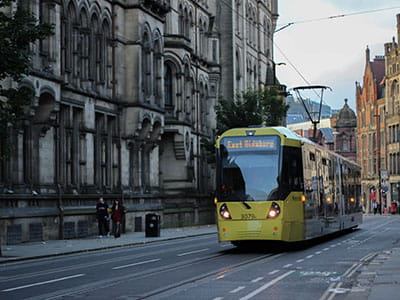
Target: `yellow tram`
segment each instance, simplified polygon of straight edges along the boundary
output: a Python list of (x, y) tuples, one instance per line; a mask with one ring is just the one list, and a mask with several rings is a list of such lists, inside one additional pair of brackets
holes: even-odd
[(218, 233), (219, 241), (229, 241), (236, 245), (246, 241), (277, 241), (294, 242), (307, 240), (344, 230), (357, 227), (362, 221), (362, 211), (360, 177), (360, 169), (357, 164), (298, 135), (284, 127), (256, 127), (254, 128), (239, 128), (228, 130), (217, 139), (217, 178), (216, 201)]

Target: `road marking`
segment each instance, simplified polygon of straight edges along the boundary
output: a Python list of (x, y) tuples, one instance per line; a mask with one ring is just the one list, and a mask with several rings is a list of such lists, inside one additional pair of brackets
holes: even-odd
[(328, 248), (324, 248), (323, 251), (328, 251), (330, 249)]
[(264, 277), (259, 277), (257, 278), (252, 280), (252, 281), (250, 282), (255, 283), (264, 279)]
[(119, 267), (114, 267), (111, 269), (116, 270), (121, 269), (134, 266), (140, 265), (148, 263), (155, 262), (160, 260), (162, 259), (154, 259), (150, 260), (134, 263), (126, 265), (118, 266)]
[(323, 300), (326, 299), (326, 298), (331, 291), (335, 284), (336, 286), (336, 283), (331, 283), (328, 287), (326, 291), (324, 293), (319, 299), (319, 300)]
[(286, 265), (282, 267), (284, 268), (288, 268), (292, 266), (294, 264), (286, 264)]
[(239, 299), (242, 300), (246, 300), (250, 299), (276, 283), (295, 272), (295, 271), (292, 270), (285, 273), (280, 276), (269, 282), (257, 289), (245, 296)]
[(180, 257), (181, 256), (183, 256), (193, 254), (202, 252), (207, 251), (210, 249), (208, 248), (204, 248), (206, 249), (202, 249), (188, 252), (179, 254), (176, 255)]
[(299, 260), (295, 261), (299, 263), (304, 261), (304, 259), (297, 259)]
[(281, 270), (276, 270), (269, 272), (268, 275), (272, 275), (279, 272)]
[(244, 286), (239, 286), (239, 287), (235, 289), (230, 291), (230, 293), (236, 293), (245, 288)]
[(224, 298), (222, 297), (217, 297), (212, 300), (222, 300)]
[(315, 252), (316, 255), (318, 255), (322, 253), (322, 251), (319, 251)]
[(65, 277), (55, 279), (41, 282), (30, 284), (8, 289), (2, 290), (2, 292), (8, 292), (21, 289), (47, 284), (65, 280), (71, 279), (84, 276), (86, 274), (75, 274), (77, 275), (73, 275)]
[(309, 259), (313, 257), (315, 255), (309, 255), (305, 258)]

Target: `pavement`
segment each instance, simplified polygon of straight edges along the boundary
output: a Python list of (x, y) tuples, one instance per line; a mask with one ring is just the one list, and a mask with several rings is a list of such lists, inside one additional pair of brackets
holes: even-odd
[[(178, 239), (197, 236), (216, 234), (217, 230), (216, 225), (207, 225), (203, 226), (161, 229), (159, 237), (146, 237), (144, 232), (133, 232), (122, 234), (120, 238), (115, 238), (112, 236), (99, 237), (99, 236), (76, 239), (60, 240), (51, 240), (40, 242), (31, 242), (14, 245), (3, 245), (0, 260), (0, 264), (32, 259), (42, 258), (62, 255), (85, 252), (150, 243), (174, 239)], [(351, 299), (383, 300), (381, 299), (400, 299), (400, 248), (394, 248), (386, 251), (375, 253), (359, 268), (357, 278), (353, 285), (354, 292), (347, 294)]]

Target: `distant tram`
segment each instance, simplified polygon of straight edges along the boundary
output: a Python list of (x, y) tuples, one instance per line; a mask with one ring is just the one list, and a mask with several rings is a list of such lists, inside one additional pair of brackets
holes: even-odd
[(262, 127), (258, 128), (240, 128), (228, 130), (217, 139), (217, 179), (216, 201), (218, 233), (219, 241), (229, 241), (239, 246), (247, 241), (275, 241), (298, 242), (357, 227), (362, 221), (362, 212), (360, 174), (360, 169), (357, 164), (302, 137), (283, 127)]

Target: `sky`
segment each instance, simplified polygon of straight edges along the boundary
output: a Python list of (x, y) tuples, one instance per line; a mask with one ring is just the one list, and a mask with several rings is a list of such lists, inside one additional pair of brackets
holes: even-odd
[[(345, 98), (347, 98), (349, 106), (356, 112), (355, 95), (355, 81), (362, 83), (365, 67), (365, 51), (367, 46), (369, 47), (371, 60), (376, 56), (384, 56), (384, 44), (391, 41), (394, 36), (397, 43), (397, 27), (396, 14), (400, 13), (400, 0), (395, 0), (288, 0), (278, 0), (278, 15), (277, 30), (291, 22), (296, 23), (274, 33), (274, 60), (276, 64), (276, 74), (280, 82), (290, 88), (309, 85), (320, 85), (329, 86), (333, 91), (324, 91), (323, 102), (338, 110), (343, 107)], [(329, 18), (329, 16), (348, 15), (340, 18)], [(308, 82), (304, 81), (298, 73), (302, 75)], [(381, 9), (386, 9), (381, 11), (369, 12)], [(280, 64), (282, 61), (285, 65)]]

